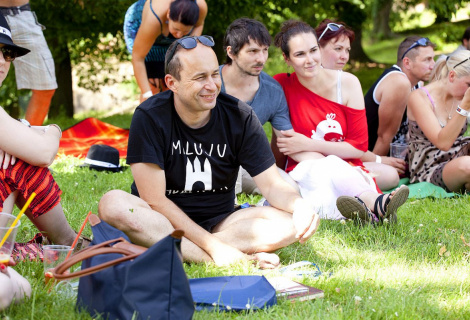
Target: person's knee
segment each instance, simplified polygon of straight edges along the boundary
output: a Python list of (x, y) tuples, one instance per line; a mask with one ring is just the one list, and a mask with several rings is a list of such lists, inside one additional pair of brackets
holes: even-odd
[(98, 207), (98, 213), (100, 218), (105, 221), (108, 222), (118, 219), (128, 205), (126, 206), (127, 202), (124, 200), (128, 198), (129, 194), (121, 190), (111, 190), (103, 195), (99, 202)]
[(0, 273), (0, 310), (2, 310), (8, 307), (11, 303), (13, 299), (14, 294), (13, 285), (11, 279), (6, 275), (2, 273)]

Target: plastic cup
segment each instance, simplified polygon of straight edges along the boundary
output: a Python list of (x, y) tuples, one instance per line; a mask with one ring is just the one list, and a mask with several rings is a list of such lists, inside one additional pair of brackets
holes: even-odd
[(407, 144), (399, 143), (391, 143), (390, 146), (390, 153), (391, 157), (397, 158), (405, 160), (407, 152), (408, 146)]
[(7, 233), (11, 230), (9, 235), (4, 243), (0, 249), (0, 264), (8, 265), (13, 250), (18, 229), (21, 223), (19, 220), (16, 225), (12, 228), (11, 226), (16, 217), (10, 214), (1, 212), (0, 215), (0, 242), (4, 238)]
[(53, 277), (53, 272), (56, 267), (66, 259), (68, 253), (72, 250), (70, 246), (58, 245), (43, 245), (44, 259), (44, 268), (45, 284), (53, 286), (50, 284), (51, 280), (54, 285), (58, 283)]

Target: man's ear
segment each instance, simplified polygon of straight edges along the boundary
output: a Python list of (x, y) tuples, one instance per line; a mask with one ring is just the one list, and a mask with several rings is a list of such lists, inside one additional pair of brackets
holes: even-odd
[(409, 70), (410, 68), (411, 70), (411, 59), (408, 57), (404, 57), (402, 60), (402, 67)]
[(231, 59), (233, 60), (233, 57), (232, 50), (231, 46), (227, 46), (226, 51), (227, 56)]
[(166, 74), (164, 79), (165, 81), (165, 83), (168, 88), (169, 89), (175, 93), (178, 91), (178, 80), (175, 79), (172, 75), (168, 74)]

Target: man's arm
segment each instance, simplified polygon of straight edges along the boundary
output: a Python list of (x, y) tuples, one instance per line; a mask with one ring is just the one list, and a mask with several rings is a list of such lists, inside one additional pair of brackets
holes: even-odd
[(265, 198), (267, 199), (271, 206), (289, 213), (293, 213), (293, 219), (297, 232), (296, 236), (302, 244), (305, 242), (314, 234), (318, 227), (320, 222), (320, 219), (315, 208), (300, 196), (293, 187), (283, 180), (279, 174), (275, 165), (273, 165), (253, 178), (256, 184)]
[(240, 251), (222, 242), (216, 237), (202, 228), (193, 221), (174, 203), (166, 197), (165, 192), (166, 187), (165, 176), (165, 172), (157, 164), (143, 163), (135, 163), (131, 165), (132, 173), (141, 199), (147, 202), (152, 209), (158, 212), (167, 218), (175, 229), (183, 230), (186, 238), (208, 253), (217, 265), (222, 265), (229, 264), (235, 261), (245, 259), (246, 256)]
[(405, 111), (408, 96), (411, 90), (411, 85), (407, 78), (400, 74), (392, 74), (384, 80), (380, 84), (376, 92), (377, 99), (380, 101), (378, 113), (379, 119), (379, 123), (377, 135), (378, 137), (375, 145), (373, 149), (374, 153), (381, 156), (385, 156), (389, 153), (390, 144), (398, 131)]

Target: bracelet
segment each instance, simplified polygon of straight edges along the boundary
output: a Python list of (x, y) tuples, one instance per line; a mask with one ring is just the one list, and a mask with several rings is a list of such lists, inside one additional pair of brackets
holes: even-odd
[(28, 120), (24, 119), (17, 119), (17, 120), (28, 127), (32, 127), (31, 126)]
[(382, 160), (380, 156), (378, 155), (376, 155), (376, 157), (375, 162), (378, 163), (382, 163)]
[(457, 113), (465, 117), (466, 117), (470, 114), (469, 113), (468, 111), (463, 109), (458, 105), (456, 109), (456, 113)]
[(51, 126), (56, 127), (60, 134), (60, 137), (59, 138), (63, 137), (62, 136), (62, 131), (60, 127), (56, 124), (51, 124), (49, 125), (44, 128), (44, 132), (47, 132), (48, 130)]
[(143, 92), (142, 97), (146, 99), (150, 98), (153, 94), (152, 95), (152, 91), (148, 91), (144, 93)]

